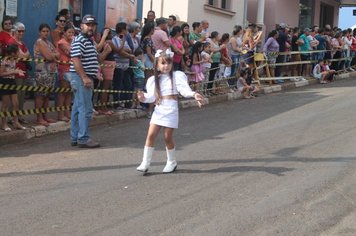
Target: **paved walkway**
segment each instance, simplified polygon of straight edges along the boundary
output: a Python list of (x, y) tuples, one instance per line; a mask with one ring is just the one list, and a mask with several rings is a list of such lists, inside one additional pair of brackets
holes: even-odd
[[(42, 137), (46, 135), (69, 130), (70, 124), (66, 122), (60, 121), (47, 127), (41, 126), (35, 124), (35, 115), (26, 116), (26, 120), (30, 121), (30, 124), (26, 125), (27, 130), (14, 130), (10, 132), (5, 132), (0, 129), (0, 146), (3, 145), (16, 143), (37, 137)], [(146, 111), (135, 109), (129, 109), (127, 110), (120, 111), (111, 116), (99, 115), (94, 116), (90, 126), (101, 124), (113, 124), (121, 121), (122, 120), (144, 118), (146, 118)], [(282, 84), (269, 86), (270, 85), (262, 85), (261, 94), (267, 94), (309, 85), (318, 83), (317, 80), (311, 78), (305, 81), (291, 82), (286, 82)], [(234, 92), (221, 95), (213, 96), (206, 98), (206, 105), (220, 102), (241, 99), (242, 95), (238, 92)], [(188, 100), (184, 99), (178, 102), (181, 109), (197, 106), (196, 101), (190, 99)], [(355, 78), (356, 76), (356, 72), (352, 72), (350, 73), (340, 74), (335, 77), (336, 80), (340, 79)], [(33, 100), (27, 100), (25, 109), (33, 108)], [(56, 119), (57, 113), (49, 113), (49, 117)], [(51, 101), (50, 107), (54, 107), (54, 101)], [(68, 144), (69, 142), (69, 136), (68, 138)]]

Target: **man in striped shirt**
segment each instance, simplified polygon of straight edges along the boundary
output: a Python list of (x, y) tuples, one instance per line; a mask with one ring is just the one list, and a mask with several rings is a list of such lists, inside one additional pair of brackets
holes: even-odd
[(97, 24), (96, 18), (91, 15), (85, 15), (82, 20), (81, 25), (81, 33), (75, 37), (71, 45), (71, 53), (70, 76), (71, 85), (74, 92), (74, 99), (71, 116), (71, 128), (70, 132), (71, 136), (71, 145), (80, 147), (81, 148), (95, 148), (100, 147), (99, 143), (91, 139), (89, 135), (89, 124), (92, 117), (93, 107), (92, 101), (93, 85), (93, 80), (97, 77), (99, 66), (99, 61), (101, 61), (110, 53), (111, 49), (108, 45), (105, 46), (103, 52), (98, 55), (94, 41), (92, 39), (96, 30)]

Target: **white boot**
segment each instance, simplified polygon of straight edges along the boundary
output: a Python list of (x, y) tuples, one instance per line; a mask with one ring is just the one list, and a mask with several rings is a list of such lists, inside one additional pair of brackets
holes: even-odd
[(166, 165), (163, 170), (163, 173), (167, 173), (174, 172), (177, 167), (177, 164), (175, 156), (175, 148), (174, 148), (170, 150), (166, 147), (167, 158), (167, 162)]
[(154, 149), (154, 147), (150, 147), (146, 146), (144, 147), (143, 158), (142, 163), (136, 169), (139, 171), (143, 172), (147, 172), (151, 162), (152, 156)]

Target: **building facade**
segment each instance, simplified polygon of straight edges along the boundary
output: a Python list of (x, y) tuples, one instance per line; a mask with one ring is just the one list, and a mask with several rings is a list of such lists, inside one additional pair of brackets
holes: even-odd
[(38, 37), (38, 28), (41, 23), (45, 23), (50, 24), (51, 28), (55, 28), (55, 19), (60, 9), (66, 8), (70, 10), (72, 14), (74, 24), (79, 27), (82, 17), (86, 14), (92, 14), (97, 17), (98, 25), (98, 30), (102, 30), (104, 26), (108, 26), (114, 28), (117, 22), (122, 21), (129, 21), (138, 18), (142, 18), (142, 6), (143, 0), (0, 0), (0, 16), (2, 21), (3, 16), (8, 15), (12, 16), (17, 21), (23, 22), (26, 27), (26, 31), (24, 39), (30, 50), (32, 53), (32, 48), (35, 41)]
[(286, 23), (293, 27), (297, 26), (301, 28), (310, 27), (314, 25), (323, 26), (326, 24), (333, 26), (338, 26), (339, 7), (344, 6), (356, 6), (356, 0), (179, 0), (179, 4), (171, 0), (145, 0), (143, 3), (143, 16), (145, 17), (149, 9), (156, 11), (156, 17), (167, 17), (173, 14), (182, 22), (186, 22), (191, 23), (205, 19), (209, 21), (210, 25), (210, 31), (215, 30), (222, 32), (231, 32), (233, 26), (237, 24), (245, 26), (249, 23), (256, 23), (264, 26), (266, 32), (273, 30), (280, 23)]
[(148, 11), (151, 9), (155, 11), (157, 17), (164, 17), (168, 18), (169, 15), (175, 15), (180, 22), (187, 22), (190, 24), (197, 21), (206, 20), (209, 22), (209, 31), (217, 31), (221, 33), (227, 32), (231, 33), (234, 25), (243, 25), (245, 17), (244, 12), (246, 0), (211, 0), (207, 1), (203, 0), (179, 0), (179, 3), (171, 0), (145, 0), (143, 3), (143, 16), (146, 17)]
[[(310, 27), (317, 25), (322, 27), (328, 24), (333, 27), (338, 25), (339, 8), (344, 4), (351, 5), (356, 5), (356, 0), (341, 1), (339, 0), (287, 0), (289, 1), (281, 0), (263, 0), (265, 7), (263, 21), (267, 32), (272, 30), (280, 23), (286, 23), (293, 27), (299, 27), (302, 29), (306, 27)], [(257, 22), (257, 17), (258, 13), (256, 9), (261, 0), (248, 0), (248, 7), (247, 20), (250, 22)]]

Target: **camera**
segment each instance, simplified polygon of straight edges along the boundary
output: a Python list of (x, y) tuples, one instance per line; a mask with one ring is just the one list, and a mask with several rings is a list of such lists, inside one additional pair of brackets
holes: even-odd
[(119, 35), (119, 38), (122, 39), (123, 39), (124, 35)]

